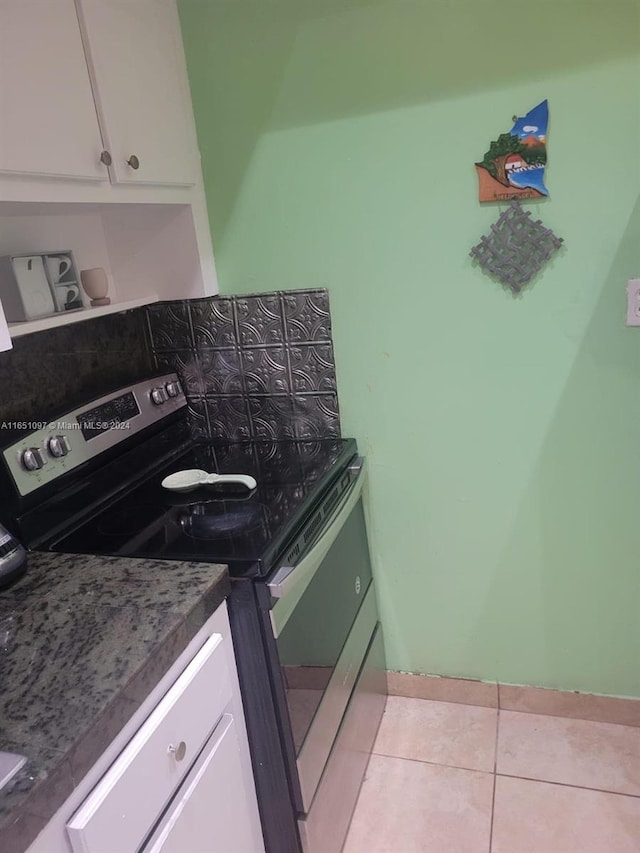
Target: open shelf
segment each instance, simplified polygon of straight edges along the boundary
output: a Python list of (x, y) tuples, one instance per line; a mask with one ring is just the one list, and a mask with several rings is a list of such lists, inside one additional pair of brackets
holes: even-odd
[(32, 320), (18, 323), (8, 323), (9, 329), (12, 338), (51, 328), (92, 319), (97, 317), (119, 312), (160, 301), (158, 295), (151, 294), (146, 296), (110, 304), (105, 306), (89, 307), (74, 311), (62, 312)]

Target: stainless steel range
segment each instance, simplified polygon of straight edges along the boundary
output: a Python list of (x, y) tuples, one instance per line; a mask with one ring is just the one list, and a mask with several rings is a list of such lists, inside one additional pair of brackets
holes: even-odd
[[(64, 552), (196, 560), (228, 564), (233, 581), (229, 607), (266, 847), (272, 853), (340, 853), (384, 706), (386, 691), (384, 656), (368, 549), (363, 498), (367, 468), (352, 439), (230, 442), (193, 440), (190, 436), (186, 400), (175, 373), (123, 388), (63, 413), (14, 439), (2, 454), (2, 521), (30, 548)], [(164, 477), (183, 469), (252, 475), (258, 483), (253, 491), (241, 484), (207, 485), (183, 494), (162, 487)]]

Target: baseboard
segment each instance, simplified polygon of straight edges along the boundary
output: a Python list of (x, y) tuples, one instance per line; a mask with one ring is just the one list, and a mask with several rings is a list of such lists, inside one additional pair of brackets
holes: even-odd
[(475, 680), (393, 672), (388, 672), (389, 694), (411, 698), (418, 698), (495, 708), (504, 710), (547, 715), (640, 727), (640, 699), (622, 698), (533, 687), (519, 686)]

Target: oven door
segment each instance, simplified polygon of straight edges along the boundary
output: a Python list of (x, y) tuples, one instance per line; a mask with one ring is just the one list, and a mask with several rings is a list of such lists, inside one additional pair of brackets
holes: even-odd
[(295, 752), (303, 813), (308, 812), (330, 753), (377, 622), (377, 615), (364, 515), (362, 493), (366, 477), (365, 459), (357, 459), (350, 469), (352, 483), (325, 521), (310, 545), (292, 566), (279, 567), (268, 584), (271, 600), (270, 620), (281, 670), (288, 718)]

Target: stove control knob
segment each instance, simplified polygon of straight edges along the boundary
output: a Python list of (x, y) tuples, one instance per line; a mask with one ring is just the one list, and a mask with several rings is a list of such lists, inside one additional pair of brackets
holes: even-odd
[(35, 471), (40, 469), (45, 465), (45, 460), (39, 448), (32, 447), (24, 450), (21, 456), (21, 463), (24, 468), (29, 471)]
[(177, 397), (181, 392), (181, 387), (179, 382), (175, 381), (172, 381), (167, 383), (165, 387), (168, 397), (173, 398)]
[(158, 406), (163, 404), (167, 401), (167, 396), (164, 388), (159, 386), (152, 389), (150, 394), (151, 400), (153, 404)]
[(66, 456), (71, 450), (68, 440), (65, 435), (56, 435), (49, 439), (47, 445), (49, 453), (54, 457), (58, 458)]

